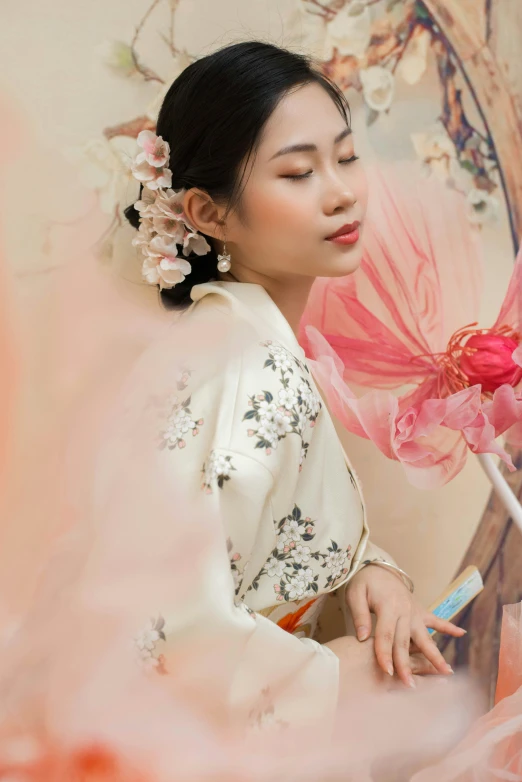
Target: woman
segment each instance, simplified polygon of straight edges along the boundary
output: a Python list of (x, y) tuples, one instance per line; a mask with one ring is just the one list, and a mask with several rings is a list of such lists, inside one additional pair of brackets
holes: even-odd
[[(224, 525), (223, 551), (228, 550), (229, 570), (194, 586), (194, 612), (244, 640), (232, 699), (248, 712), (261, 690), (285, 689), (254, 713), (269, 712), (277, 722), (303, 715), (314, 698), (314, 715), (332, 713), (355, 665), (376, 658), (380, 670), (414, 688), (414, 673), (452, 673), (428, 635), (427, 626), (457, 636), (463, 631), (427, 613), (411, 595), (409, 579), (391, 559), (368, 540), (368, 525), (360, 489), (296, 335), (314, 278), (352, 274), (360, 264), (367, 195), (365, 173), (356, 155), (346, 99), (337, 87), (312, 67), (307, 58), (261, 41), (234, 44), (192, 63), (169, 87), (159, 115), (156, 134), (140, 133), (141, 151), (133, 170), (143, 187), (140, 201), (126, 211), (130, 221), (141, 230), (134, 244), (142, 250), (144, 278), (159, 286), (164, 304), (187, 310), (181, 319), (223, 317), (235, 332), (251, 329), (255, 335), (209, 382), (198, 382), (197, 372), (184, 374), (162, 429), (164, 468), (180, 478), (188, 494), (220, 514)], [(325, 596), (341, 588), (359, 640), (347, 636), (323, 645), (311, 639)], [(179, 618), (164, 616), (139, 644), (145, 658), (168, 672), (169, 648), (185, 629)], [(375, 638), (371, 640), (372, 614), (376, 616)]]

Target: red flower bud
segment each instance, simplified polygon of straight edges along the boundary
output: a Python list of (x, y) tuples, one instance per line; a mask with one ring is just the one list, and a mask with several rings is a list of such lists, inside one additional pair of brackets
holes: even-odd
[[(467, 341), (460, 357), (460, 367), (467, 377), (470, 385), (481, 384), (483, 392), (491, 393), (504, 384), (508, 384), (515, 388), (522, 380), (522, 368), (514, 362), (512, 355), (519, 345), (514, 339), (501, 334), (487, 333), (483, 334), (473, 334)], [(467, 348), (473, 348), (471, 352), (467, 352)]]

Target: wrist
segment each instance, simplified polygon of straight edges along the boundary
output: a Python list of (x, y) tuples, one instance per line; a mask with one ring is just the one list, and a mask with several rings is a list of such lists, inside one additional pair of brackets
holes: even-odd
[(411, 578), (406, 572), (396, 565), (379, 558), (378, 558), (364, 560), (361, 564), (360, 570), (361, 569), (370, 565), (381, 567), (392, 573), (398, 578), (399, 578), (409, 591), (410, 593), (414, 593), (414, 584)]

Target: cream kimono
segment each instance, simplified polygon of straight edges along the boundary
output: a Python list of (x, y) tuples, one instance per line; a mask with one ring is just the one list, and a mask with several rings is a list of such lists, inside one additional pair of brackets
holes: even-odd
[[(394, 562), (369, 542), (365, 508), (356, 476), (347, 461), (333, 423), (311, 375), (303, 351), (287, 321), (261, 285), (215, 281), (192, 288), (193, 305), (183, 318), (218, 312), (239, 329), (248, 324), (257, 336), (240, 354), (232, 357), (218, 374), (200, 386), (189, 368), (181, 379), (174, 402), (160, 434), (163, 440), (162, 468), (179, 478), (187, 493), (220, 517), (223, 525), (223, 556), (208, 572), (206, 580), (194, 585), (194, 615), (200, 623), (210, 622), (238, 640), (240, 649), (228, 698), (252, 720), (281, 722), (319, 720), (326, 724), (335, 710), (338, 686), (338, 658), (327, 648), (312, 639), (317, 617), (326, 594), (346, 583), (365, 560), (379, 558)], [(162, 614), (161, 631), (151, 653), (168, 668), (169, 646), (184, 629), (181, 619)]]

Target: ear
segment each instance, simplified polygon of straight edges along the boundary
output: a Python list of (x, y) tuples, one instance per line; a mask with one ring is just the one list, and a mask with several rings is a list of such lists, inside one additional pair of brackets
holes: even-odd
[(217, 206), (206, 192), (197, 188), (192, 188), (185, 193), (183, 200), (183, 210), (188, 219), (188, 222), (200, 232), (218, 239), (223, 239), (223, 228), (222, 217), (225, 212), (225, 208)]

